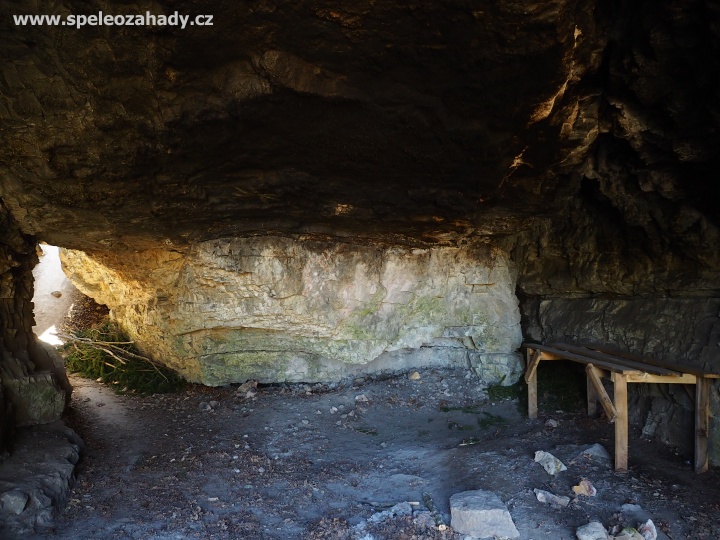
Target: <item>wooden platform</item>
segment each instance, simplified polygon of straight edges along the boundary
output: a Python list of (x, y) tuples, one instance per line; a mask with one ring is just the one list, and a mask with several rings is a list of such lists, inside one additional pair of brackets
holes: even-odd
[[(670, 363), (591, 346), (581, 346), (557, 343), (547, 345), (530, 343), (523, 343), (527, 357), (525, 380), (528, 386), (528, 414), (530, 418), (537, 418), (537, 367), (541, 360), (569, 360), (584, 364), (587, 376), (587, 402), (589, 415), (596, 415), (598, 402), (602, 406), (608, 419), (615, 424), (615, 470), (628, 470), (628, 416), (627, 383), (695, 384), (695, 453), (694, 466), (697, 474), (708, 470), (708, 444), (710, 379), (720, 378), (720, 374), (712, 373), (693, 367)], [(602, 378), (610, 378), (614, 388), (613, 399), (608, 395), (602, 383)]]

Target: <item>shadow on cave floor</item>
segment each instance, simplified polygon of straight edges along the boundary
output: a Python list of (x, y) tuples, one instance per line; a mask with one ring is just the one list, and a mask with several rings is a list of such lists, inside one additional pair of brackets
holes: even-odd
[[(55, 528), (37, 538), (78, 539), (280, 539), (361, 538), (368, 532), (375, 538), (462, 538), (448, 531), (440, 532), (423, 511), (423, 493), (427, 492), (448, 520), (450, 495), (472, 489), (494, 490), (507, 505), (523, 538), (575, 539), (575, 528), (597, 518), (607, 526), (621, 523), (636, 526), (619, 508), (626, 503), (639, 504), (672, 539), (720, 537), (718, 470), (696, 477), (687, 462), (667, 450), (635, 438), (631, 439), (631, 472), (615, 473), (607, 463), (576, 459), (583, 445), (599, 442), (612, 451), (612, 426), (576, 413), (559, 413), (528, 421), (515, 399), (488, 401), (475, 380), (459, 370), (427, 370), (415, 381), (406, 376), (360, 381), (353, 385), (281, 385), (247, 389), (192, 386), (179, 393), (146, 397), (116, 395), (98, 382), (76, 379), (69, 420), (88, 445), (69, 502), (57, 519)], [(567, 496), (582, 478), (589, 478), (598, 490), (597, 498), (580, 497), (564, 509), (544, 505), (535, 498), (534, 487)], [(533, 459), (535, 450), (551, 451), (568, 465), (568, 471), (551, 478)], [(416, 515), (367, 522), (372, 515), (404, 501), (417, 502)], [(544, 426), (550, 416), (561, 423), (553, 429)]]

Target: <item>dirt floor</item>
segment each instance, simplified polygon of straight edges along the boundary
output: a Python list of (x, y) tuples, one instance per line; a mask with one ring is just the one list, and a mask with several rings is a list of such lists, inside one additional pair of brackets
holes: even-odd
[[(718, 470), (699, 476), (692, 474), (689, 463), (671, 452), (634, 437), (631, 446), (631, 471), (616, 474), (606, 462), (577, 457), (585, 444), (600, 443), (612, 450), (612, 427), (578, 413), (551, 414), (560, 426), (544, 427), (548, 417), (528, 421), (515, 399), (490, 401), (473, 376), (457, 370), (420, 371), (417, 381), (405, 375), (392, 378), (359, 380), (346, 385), (278, 385), (254, 389), (231, 387), (214, 389), (195, 385), (178, 394), (147, 397), (121, 396), (93, 381), (74, 379), (75, 390), (69, 420), (88, 445), (69, 503), (57, 520), (55, 529), (39, 537), (63, 539), (180, 539), (461, 538), (448, 530), (440, 531), (426, 511), (422, 494), (427, 493), (449, 524), (449, 496), (467, 490), (483, 489), (495, 492), (507, 506), (523, 539), (574, 539), (576, 528), (596, 518), (608, 527), (624, 522), (635, 527), (633, 510), (620, 510), (625, 503), (638, 504), (670, 538), (720, 538), (720, 487)], [(587, 477), (598, 490), (597, 497), (576, 497), (567, 508), (556, 508), (536, 500), (534, 487), (573, 497), (572, 486)], [(553, 478), (533, 459), (535, 450), (550, 451), (566, 463), (569, 469)], [(372, 515), (407, 500), (415, 515), (370, 519)]]
[[(179, 393), (146, 397), (119, 395), (96, 381), (72, 378), (75, 390), (66, 420), (85, 440), (86, 450), (76, 472), (77, 480), (65, 508), (58, 515), (54, 528), (36, 536), (40, 539), (360, 539), (459, 539), (465, 537), (443, 526), (426, 510), (428, 496), (442, 521), (450, 523), (449, 496), (463, 491), (481, 489), (495, 492), (508, 508), (523, 540), (574, 539), (577, 527), (596, 519), (608, 527), (637, 524), (651, 516), (663, 539), (720, 539), (720, 470), (696, 476), (686, 458), (631, 433), (630, 472), (615, 473), (609, 462), (582, 457), (581, 451), (596, 442), (613, 452), (612, 425), (579, 412), (555, 411), (557, 401), (552, 395), (540, 396), (541, 419), (528, 420), (518, 397), (491, 399), (474, 375), (462, 370), (425, 370), (391, 376), (368, 377), (337, 384), (208, 387), (191, 386)], [(64, 330), (86, 327), (107, 314), (90, 300), (78, 296)], [(537, 449), (551, 452), (567, 464), (568, 470), (552, 477), (533, 459)], [(572, 498), (568, 507), (557, 507), (537, 501), (535, 488)], [(595, 497), (575, 496), (571, 488), (586, 477), (598, 489)]]

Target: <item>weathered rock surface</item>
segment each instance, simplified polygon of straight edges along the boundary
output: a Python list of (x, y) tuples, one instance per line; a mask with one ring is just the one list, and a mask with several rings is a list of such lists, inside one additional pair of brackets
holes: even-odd
[(55, 422), (50, 424), (21, 429), (14, 443), (15, 449), (12, 455), (0, 464), (0, 538), (11, 540), (31, 537), (35, 532), (51, 526), (57, 509), (66, 503), (70, 489), (74, 481), (74, 468), (79, 459), (83, 445), (76, 433), (61, 422)]
[(497, 495), (491, 492), (482, 490), (476, 490), (456, 494), (450, 497), (451, 525), (454, 531), (461, 534), (466, 534), (478, 539), (492, 538), (502, 540), (519, 540), (520, 535), (507, 509)]
[(512, 266), (504, 253), (484, 246), (461, 248), (442, 247), (421, 249), (304, 240), (281, 237), (257, 237), (246, 239), (221, 239), (198, 244), (187, 252), (153, 251), (93, 258), (79, 251), (62, 251), (63, 268), (79, 289), (112, 309), (112, 313), (146, 352), (193, 380), (215, 385), (254, 379), (262, 381), (333, 381), (354, 372), (438, 365), (459, 365), (471, 367), (488, 383), (515, 382), (523, 367), (516, 350), (521, 342), (519, 314)]
[[(720, 372), (720, 347), (718, 343), (720, 288), (720, 214), (711, 201), (718, 200), (718, 184), (710, 180), (719, 164), (709, 149), (719, 140), (718, 115), (701, 111), (717, 111), (718, 90), (707, 79), (707, 66), (718, 67), (718, 55), (704, 56), (705, 45), (718, 42), (717, 7), (704, 2), (680, 7), (669, 2), (618, 5), (614, 15), (612, 46), (605, 50), (603, 69), (598, 72), (603, 89), (598, 115), (599, 132), (583, 165), (576, 168), (565, 186), (572, 197), (564, 200), (564, 209), (549, 218), (542, 217), (515, 242), (514, 259), (519, 269), (518, 285), (525, 332), (529, 339), (600, 343), (633, 353), (680, 361)], [(645, 432), (687, 450), (692, 431), (692, 402), (681, 388), (633, 385), (635, 422), (645, 425)], [(717, 383), (712, 390), (713, 433), (718, 432), (719, 397)], [(720, 438), (714, 440), (711, 453), (716, 464), (720, 458)]]
[[(244, 9), (205, 0), (174, 3), (179, 13), (214, 15), (213, 27), (92, 27), (9, 25), (0, 51), (3, 130), (0, 134), (0, 195), (27, 232), (53, 244), (86, 250), (125, 246), (135, 249), (161, 245), (167, 239), (180, 246), (199, 240), (269, 232), (414, 239), (433, 243), (457, 240), (480, 229), (483, 234), (507, 233), (525, 226), (509, 209), (528, 217), (542, 201), (517, 203), (513, 194), (539, 193), (532, 177), (561, 157), (576, 163), (598, 134), (596, 90), (583, 86), (582, 77), (598, 68), (606, 40), (603, 20), (570, 0), (521, 4), (506, 1), (476, 9), (463, 5), (383, 0), (366, 6), (345, 0), (327, 6), (314, 0), (295, 1), (292, 9), (280, 9), (274, 1), (262, 0)], [(105, 0), (66, 3), (60, 13), (144, 13), (148, 6), (117, 6)], [(25, 0), (3, 9), (8, 22), (13, 14), (38, 13), (36, 3)]]
[(54, 350), (48, 349), (38, 341), (32, 331), (33, 322), (32, 301), (33, 282), (32, 269), (37, 261), (34, 245), (20, 232), (17, 224), (0, 201), (0, 454), (5, 449), (16, 425), (42, 424), (59, 419), (69, 398), (71, 389), (61, 361)]
[(19, 426), (42, 424), (52, 422), (60, 418), (65, 408), (67, 396), (65, 390), (58, 385), (53, 374), (48, 372), (37, 372), (32, 375), (25, 376), (20, 378), (3, 378), (4, 396), (13, 403), (15, 408), (15, 423)]

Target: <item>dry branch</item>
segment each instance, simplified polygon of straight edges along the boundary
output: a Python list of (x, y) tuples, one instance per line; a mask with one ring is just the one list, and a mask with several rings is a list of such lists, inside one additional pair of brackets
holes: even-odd
[(149, 358), (132, 352), (120, 347), (120, 345), (131, 345), (135, 343), (131, 341), (97, 341), (90, 338), (85, 338), (70, 334), (57, 333), (58, 337), (64, 340), (75, 344), (79, 343), (104, 352), (124, 365), (130, 360), (134, 359), (144, 361), (151, 365), (158, 374), (167, 382), (169, 382), (168, 378), (162, 372), (156, 362)]

